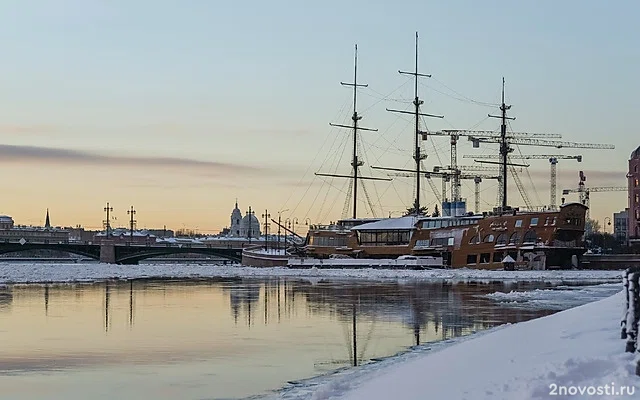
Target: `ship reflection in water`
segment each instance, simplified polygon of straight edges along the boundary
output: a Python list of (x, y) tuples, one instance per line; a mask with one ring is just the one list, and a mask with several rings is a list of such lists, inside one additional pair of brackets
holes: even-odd
[(0, 287), (0, 385), (6, 398), (63, 398), (67, 399), (102, 398), (225, 398), (250, 396), (277, 389), (290, 381), (311, 377), (339, 368), (362, 364), (374, 359), (393, 355), (414, 345), (443, 340), (506, 323), (513, 323), (552, 313), (552, 311), (505, 308), (481, 295), (495, 292), (549, 287), (544, 283), (492, 284), (462, 284), (414, 282), (353, 282), (239, 278), (177, 281), (163, 280), (112, 281), (89, 284), (13, 285)]

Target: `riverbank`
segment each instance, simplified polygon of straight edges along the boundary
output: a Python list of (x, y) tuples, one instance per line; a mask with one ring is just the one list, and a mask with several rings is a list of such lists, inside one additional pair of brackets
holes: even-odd
[(322, 400), (335, 399), (393, 399), (397, 400), (430, 398), (479, 400), (484, 399), (510, 399), (597, 398), (637, 398), (640, 394), (640, 378), (635, 376), (635, 355), (624, 352), (625, 344), (620, 338), (620, 319), (625, 295), (621, 292), (608, 298), (534, 320), (496, 328), (486, 332), (455, 340), (453, 344), (435, 344), (432, 349), (425, 348), (356, 369), (347, 370), (312, 384), (303, 390), (284, 391), (281, 398)]

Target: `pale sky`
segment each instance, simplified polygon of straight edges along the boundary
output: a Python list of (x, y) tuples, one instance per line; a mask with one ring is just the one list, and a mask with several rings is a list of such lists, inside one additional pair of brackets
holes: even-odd
[[(638, 19), (640, 4), (634, 1), (406, 1), (261, 1), (227, 2), (188, 0), (183, 1), (7, 0), (0, 5), (0, 165), (4, 182), (0, 211), (22, 224), (42, 224), (47, 206), (54, 224), (100, 227), (107, 200), (124, 226), (127, 208), (135, 206), (140, 227), (190, 228), (213, 234), (227, 225), (236, 197), (244, 213), (250, 205), (259, 217), (267, 208), (272, 216), (284, 208), (282, 216), (319, 223), (340, 218), (345, 200), (346, 180), (314, 178), (313, 172), (349, 173), (349, 131), (330, 128), (328, 122), (349, 123), (352, 94), (338, 82), (353, 80), (353, 45), (359, 46), (359, 81), (370, 85), (360, 91), (358, 104), (363, 126), (379, 128), (379, 132), (363, 132), (364, 175), (385, 176), (367, 166), (410, 167), (413, 138), (411, 117), (388, 113), (385, 108), (409, 109), (413, 95), (410, 80), (396, 71), (413, 68), (415, 30), (420, 34), (420, 70), (434, 75), (419, 85), (425, 112), (446, 115), (443, 120), (427, 120), (428, 129), (499, 129), (498, 120), (485, 118), (500, 111), (488, 104), (499, 103), (501, 79), (504, 75), (513, 131), (562, 134), (565, 141), (614, 144), (615, 151), (521, 147), (523, 154), (583, 154), (585, 162), (561, 161), (558, 165), (558, 200), (563, 188), (577, 187), (579, 169), (585, 171), (590, 186), (625, 186), (628, 154), (640, 144), (637, 126), (640, 60)], [(404, 177), (368, 186), (368, 194), (379, 214), (398, 213), (413, 202), (412, 182)], [(536, 191), (526, 173), (520, 175), (535, 204), (549, 203), (548, 161), (538, 160), (529, 169)], [(592, 216), (600, 220), (627, 206), (626, 192), (592, 193)], [(422, 145), (429, 155), (426, 165), (448, 164), (449, 146), (445, 138), (431, 138)], [(465, 142), (459, 146), (459, 163), (472, 164), (463, 154), (497, 153), (496, 145), (473, 149)], [(496, 184), (488, 181), (482, 185), (482, 209), (495, 206)], [(473, 183), (465, 182), (462, 193), (473, 209)], [(511, 180), (510, 204), (524, 204)], [(436, 202), (426, 182), (425, 202), (431, 210)], [(367, 217), (363, 202), (359, 214)]]

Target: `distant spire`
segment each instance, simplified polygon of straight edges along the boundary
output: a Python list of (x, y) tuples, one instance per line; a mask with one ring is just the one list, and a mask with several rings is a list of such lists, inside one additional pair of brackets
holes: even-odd
[(238, 199), (236, 198), (235, 204), (235, 208), (238, 209)]
[(45, 228), (49, 228), (51, 227), (50, 222), (49, 212), (48, 207), (46, 213)]

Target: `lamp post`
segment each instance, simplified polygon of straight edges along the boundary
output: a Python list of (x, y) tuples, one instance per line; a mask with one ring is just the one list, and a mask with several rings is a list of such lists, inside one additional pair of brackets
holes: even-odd
[[(607, 216), (607, 217), (604, 218), (604, 221), (606, 225), (611, 226), (611, 218)], [(606, 234), (606, 227), (607, 226), (603, 227)]]
[[(293, 217), (290, 224), (289, 229), (291, 229), (292, 233), (295, 234), (296, 232), (296, 225), (300, 224), (299, 223), (299, 221), (297, 217)], [(293, 236), (292, 239), (293, 241)]]
[(248, 239), (249, 245), (251, 242), (252, 224), (252, 216), (254, 213), (251, 208), (251, 206), (249, 206), (247, 215), (248, 215), (249, 224), (248, 229)]
[(261, 216), (265, 219), (265, 243), (264, 247), (265, 251), (266, 252), (268, 248), (268, 229), (269, 227), (268, 218), (270, 218), (270, 214), (269, 214), (267, 209), (265, 209), (265, 213)]
[[(277, 243), (277, 249), (279, 253), (280, 247), (281, 227), (281, 222), (282, 224), (281, 218), (281, 214), (286, 211), (289, 211), (289, 209), (285, 209), (278, 211), (278, 224)], [(285, 234), (286, 236), (286, 231)]]

